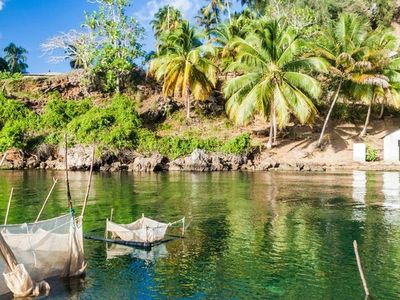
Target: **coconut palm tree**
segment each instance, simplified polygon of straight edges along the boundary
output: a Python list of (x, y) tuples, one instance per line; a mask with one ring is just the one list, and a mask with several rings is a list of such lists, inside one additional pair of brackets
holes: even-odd
[(182, 16), (180, 11), (174, 7), (169, 5), (161, 7), (158, 11), (154, 16), (153, 20), (150, 22), (153, 30), (156, 37), (158, 37), (163, 33), (173, 30), (179, 27), (179, 25), (182, 21)]
[(226, 108), (228, 116), (238, 124), (247, 124), (257, 112), (270, 122), (270, 134), (267, 146), (271, 148), (273, 136), (276, 142), (277, 125), (281, 128), (287, 125), (290, 115), (294, 115), (302, 123), (312, 121), (317, 112), (312, 100), (319, 97), (321, 90), (319, 82), (301, 70), (324, 68), (324, 62), (315, 57), (305, 58), (299, 58), (301, 46), (304, 42), (299, 35), (282, 20), (267, 21), (262, 19), (254, 25), (255, 31), (247, 35), (245, 39), (237, 38), (231, 43), (236, 53), (236, 60), (228, 69), (236, 71), (241, 75), (227, 81), (224, 87), (224, 94), (227, 99)]
[(220, 17), (218, 11), (219, 10), (213, 10), (210, 5), (208, 5), (201, 8), (200, 9), (198, 13), (195, 17), (199, 26), (204, 28), (206, 34), (210, 39), (211, 33), (211, 32), (216, 24), (220, 23)]
[(368, 61), (370, 65), (365, 75), (372, 75), (376, 77), (380, 76), (380, 81), (370, 80), (365, 84), (355, 85), (352, 91), (352, 95), (355, 99), (364, 101), (368, 106), (368, 110), (363, 129), (360, 134), (361, 137), (366, 135), (373, 104), (380, 100), (382, 105), (387, 104), (396, 107), (400, 107), (399, 88), (400, 90), (400, 59), (397, 55), (397, 40), (391, 29), (378, 29), (371, 32), (366, 40), (366, 44), (368, 47), (362, 60)]
[(331, 23), (328, 27), (317, 40), (314, 47), (316, 55), (325, 59), (329, 64), (329, 71), (331, 85), (335, 90), (331, 102), (330, 107), (325, 119), (320, 135), (317, 146), (321, 145), (327, 125), (334, 107), (338, 99), (341, 94), (348, 94), (357, 85), (361, 84), (365, 86), (385, 85), (386, 81), (380, 73), (372, 72), (371, 63), (366, 56), (366, 54), (369, 48), (368, 43), (369, 25), (368, 21), (356, 15), (350, 14), (342, 14), (337, 21)]
[(4, 49), (5, 54), (4, 58), (7, 62), (9, 70), (12, 73), (21, 73), (25, 72), (28, 67), (27, 63), (26, 65), (27, 58), (26, 53), (27, 55), (27, 50), (22, 47), (19, 47), (14, 44), (15, 43), (11, 43), (6, 47)]
[(8, 71), (8, 66), (7, 62), (4, 58), (0, 57), (0, 72)]
[(213, 48), (209, 45), (202, 45), (199, 36), (194, 28), (190, 26), (188, 21), (183, 21), (180, 27), (176, 30), (164, 36), (158, 51), (157, 57), (151, 61), (149, 71), (158, 80), (163, 81), (163, 93), (165, 97), (172, 96), (183, 99), (186, 105), (187, 112), (186, 117), (190, 119), (190, 100), (191, 96), (197, 100), (203, 100), (208, 98), (217, 81), (217, 68), (209, 58), (214, 54)]

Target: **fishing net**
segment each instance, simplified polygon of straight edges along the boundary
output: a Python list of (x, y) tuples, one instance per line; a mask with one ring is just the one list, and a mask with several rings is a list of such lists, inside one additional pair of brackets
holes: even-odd
[[(0, 226), (0, 230), (5, 241), (8, 245), (19, 264), (22, 264), (33, 280), (37, 282), (49, 277), (63, 277), (76, 276), (84, 273), (86, 266), (84, 259), (83, 246), (82, 217), (75, 220), (71, 213), (52, 219), (31, 224), (23, 223), (25, 224)], [(10, 291), (4, 287), (4, 284), (0, 283), (0, 295)], [(0, 270), (4, 274), (5, 267), (0, 265)]]
[(149, 243), (153, 243), (159, 241), (163, 239), (170, 224), (164, 223), (159, 222), (143, 216), (143, 217), (132, 223), (128, 224), (117, 224), (111, 221), (107, 220), (106, 228), (107, 232), (111, 232), (113, 238), (119, 238), (122, 240), (136, 242)]

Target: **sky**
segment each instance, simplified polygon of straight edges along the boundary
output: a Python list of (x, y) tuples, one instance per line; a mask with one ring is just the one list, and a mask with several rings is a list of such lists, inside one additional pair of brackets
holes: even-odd
[[(48, 62), (48, 57), (43, 55), (40, 45), (49, 38), (72, 29), (79, 29), (84, 20), (84, 11), (89, 12), (96, 10), (97, 5), (85, 0), (0, 0), (0, 56), (3, 55), (2, 49), (11, 42), (28, 50), (28, 72), (34, 73), (41, 72), (64, 72), (70, 70), (68, 62), (56, 64)], [(133, 0), (131, 7), (127, 10), (127, 14), (135, 17), (146, 30), (146, 36), (143, 41), (144, 46), (146, 50), (150, 50), (154, 49), (154, 37), (149, 22), (160, 7), (169, 4), (181, 10), (185, 18), (193, 20), (203, 2), (199, 0)]]

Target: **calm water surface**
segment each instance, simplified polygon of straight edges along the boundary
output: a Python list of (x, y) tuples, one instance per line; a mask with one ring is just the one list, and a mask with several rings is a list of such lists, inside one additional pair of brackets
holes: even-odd
[[(101, 242), (85, 240), (85, 252), (88, 265), (86, 277), (53, 283), (49, 298), (54, 299), (364, 299), (362, 286), (357, 270), (352, 243), (355, 238), (359, 243), (359, 248), (370, 290), (375, 299), (400, 299), (400, 173), (396, 172), (357, 172), (342, 174), (284, 173), (222, 173), (116, 174), (94, 174), (90, 203), (86, 212), (84, 230), (86, 234), (103, 236), (106, 218), (114, 207), (114, 221), (127, 224), (143, 214), (164, 221), (172, 221), (185, 216), (191, 220), (186, 239), (172, 241), (148, 253), (120, 246), (108, 248)], [(62, 173), (34, 171), (1, 171), (0, 176), (0, 218), (4, 218), (9, 189), (15, 187), (9, 223), (33, 221), (52, 183), (52, 177), (64, 178)], [(43, 217), (53, 217), (67, 212), (65, 185), (59, 182)], [(84, 197), (88, 173), (70, 173), (72, 193), (78, 214)]]

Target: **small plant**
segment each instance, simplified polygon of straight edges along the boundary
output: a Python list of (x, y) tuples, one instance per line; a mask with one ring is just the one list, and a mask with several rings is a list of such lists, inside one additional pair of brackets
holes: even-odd
[(372, 161), (376, 161), (378, 158), (378, 150), (373, 148), (369, 146), (367, 146), (366, 153), (366, 161), (370, 162)]

